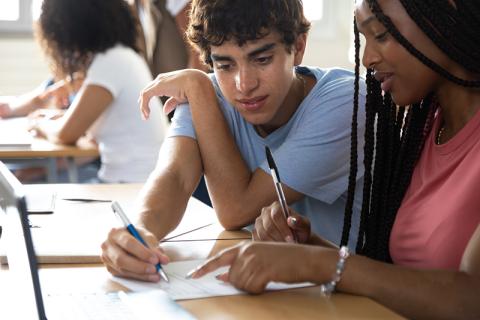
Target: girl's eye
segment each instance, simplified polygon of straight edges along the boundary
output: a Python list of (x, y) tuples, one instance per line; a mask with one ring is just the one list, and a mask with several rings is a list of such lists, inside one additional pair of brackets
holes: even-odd
[(386, 40), (389, 33), (388, 30), (380, 34), (375, 35), (375, 39), (379, 42), (382, 42)]

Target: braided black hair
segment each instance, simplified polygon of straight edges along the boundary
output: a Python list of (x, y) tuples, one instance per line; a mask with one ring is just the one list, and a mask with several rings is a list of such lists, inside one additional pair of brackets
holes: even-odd
[[(364, 154), (364, 189), (358, 240), (356, 252), (378, 260), (391, 262), (389, 251), (389, 240), (395, 217), (410, 182), (416, 162), (420, 155), (426, 137), (431, 129), (437, 106), (433, 94), (428, 95), (420, 103), (409, 106), (395, 106), (389, 93), (382, 92), (379, 82), (373, 77), (371, 69), (367, 69), (366, 81), (367, 85), (365, 139)], [(472, 0), (456, 0), (453, 6), (448, 0), (400, 0), (409, 15), (429, 38), (451, 59), (473, 73), (480, 74), (480, 48), (474, 48), (480, 44), (480, 33), (475, 31), (480, 27), (480, 2)], [(372, 12), (394, 38), (408, 51), (425, 65), (452, 82), (465, 87), (480, 87), (480, 81), (462, 79), (450, 73), (420, 52), (399, 32), (390, 19), (382, 11), (376, 0), (366, 0)], [(342, 240), (342, 245), (347, 244), (353, 202), (347, 202)], [(355, 79), (359, 82), (359, 33), (355, 26)], [(356, 175), (356, 134), (352, 132), (352, 143), (350, 176)], [(352, 127), (352, 131), (356, 131), (356, 111), (358, 107), (358, 92), (356, 89)], [(349, 200), (355, 189), (355, 182), (349, 179)]]

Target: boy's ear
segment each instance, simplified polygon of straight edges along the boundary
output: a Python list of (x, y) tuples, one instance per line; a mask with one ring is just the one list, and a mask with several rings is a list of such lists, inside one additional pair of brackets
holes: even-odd
[(304, 33), (298, 36), (295, 41), (293, 46), (294, 60), (294, 65), (296, 66), (301, 64), (305, 52), (307, 39), (307, 35), (308, 34)]

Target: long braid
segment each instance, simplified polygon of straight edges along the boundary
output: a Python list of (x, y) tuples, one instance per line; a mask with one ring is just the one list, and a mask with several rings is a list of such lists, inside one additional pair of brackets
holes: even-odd
[[(427, 96), (420, 103), (405, 107), (394, 105), (389, 94), (381, 91), (380, 84), (372, 75), (372, 70), (368, 68), (366, 80), (367, 85), (366, 120), (364, 155), (364, 163), (365, 171), (363, 200), (357, 246), (357, 252), (382, 261), (392, 261), (389, 252), (389, 238), (397, 212), (410, 183), (416, 163), (420, 155), (426, 138), (431, 130), (435, 113), (437, 109), (437, 104), (432, 95)], [(450, 58), (474, 73), (480, 71), (480, 50), (471, 47), (480, 44), (480, 35), (473, 26), (480, 26), (480, 5), (476, 1), (460, 0), (455, 1), (456, 10), (452, 10), (451, 4), (446, 0), (400, 0), (410, 16), (438, 47), (445, 52)], [(376, 0), (367, 0), (372, 11), (380, 22), (384, 24), (390, 34), (413, 55), (426, 65), (452, 82), (467, 87), (480, 87), (480, 81), (460, 79), (434, 63), (415, 48), (400, 34), (388, 17), (383, 14)], [(360, 35), (355, 31), (355, 43)], [(479, 39), (473, 43), (471, 39)], [(344, 227), (350, 224), (346, 221)], [(356, 59), (357, 67), (360, 62)]]
[(367, 213), (368, 222), (366, 226), (365, 235), (366, 244), (364, 247), (364, 253), (370, 255), (374, 249), (373, 244), (376, 243), (376, 225), (378, 221), (379, 204), (381, 200), (381, 190), (383, 190), (383, 176), (381, 173), (383, 166), (383, 159), (384, 151), (383, 147), (384, 143), (384, 127), (383, 114), (382, 97), (380, 84), (372, 75), (367, 84), (371, 89), (371, 96), (370, 100), (371, 108), (374, 110), (376, 118), (376, 132), (375, 137), (373, 178), (371, 187), (370, 212)]
[(358, 34), (359, 32), (354, 19), (355, 45), (355, 66), (354, 99), (354, 106), (351, 127), (351, 145), (350, 168), (348, 187), (348, 193), (344, 215), (344, 222), (341, 241), (341, 245), (347, 245), (351, 226), (351, 221), (355, 191), (357, 172), (358, 170), (357, 157), (358, 159), (357, 150), (358, 141), (357, 136), (357, 124), (359, 100), (359, 90), (360, 68), (359, 69), (360, 61), (359, 55), (360, 47), (360, 43)]
[[(362, 205), (359, 229), (359, 234), (356, 248), (356, 252), (360, 253), (363, 252), (363, 248), (365, 241), (365, 226), (370, 209), (370, 205), (371, 199), (370, 200), (371, 191), (370, 187), (372, 183), (372, 165), (375, 141), (374, 139), (375, 125), (375, 107), (372, 103), (372, 86), (367, 84), (373, 81), (372, 70), (368, 68), (366, 77), (367, 81), (366, 115), (365, 134), (364, 163), (365, 172), (364, 175), (364, 183)], [(356, 34), (356, 38), (360, 35)]]
[[(383, 97), (383, 109), (385, 114), (384, 116), (386, 123), (384, 135), (385, 134), (386, 139), (384, 148), (387, 150), (384, 155), (383, 178), (384, 182), (381, 197), (380, 212), (388, 212), (390, 204), (390, 191), (395, 184), (391, 182), (394, 178), (393, 174), (392, 161), (395, 157), (394, 150), (394, 146), (398, 143), (394, 142), (395, 138), (394, 133), (396, 114), (396, 107), (392, 102), (390, 94), (385, 93)], [(385, 215), (380, 215), (377, 227), (376, 234), (380, 235), (375, 247), (375, 252), (385, 254), (385, 242), (379, 240), (384, 238), (383, 234), (388, 226), (388, 220)], [(384, 261), (386, 257), (379, 257)]]

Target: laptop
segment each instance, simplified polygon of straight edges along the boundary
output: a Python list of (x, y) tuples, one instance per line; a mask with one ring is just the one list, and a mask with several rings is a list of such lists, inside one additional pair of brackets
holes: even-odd
[[(0, 296), (0, 300), (2, 307), (2, 316), (13, 319), (48, 319), (52, 320), (61, 319), (158, 319), (194, 319), (194, 317), (175, 302), (164, 291), (158, 290), (139, 293), (129, 293), (121, 292), (89, 294), (58, 294), (50, 295), (42, 292), (36, 256), (27, 216), (26, 198), (21, 184), (2, 162), (0, 162), (0, 215), (4, 223), (4, 228), (1, 241), (6, 241), (7, 254), (9, 263), (10, 292)], [(1, 289), (9, 288), (3, 283)], [(8, 313), (9, 305), (12, 310)]]

